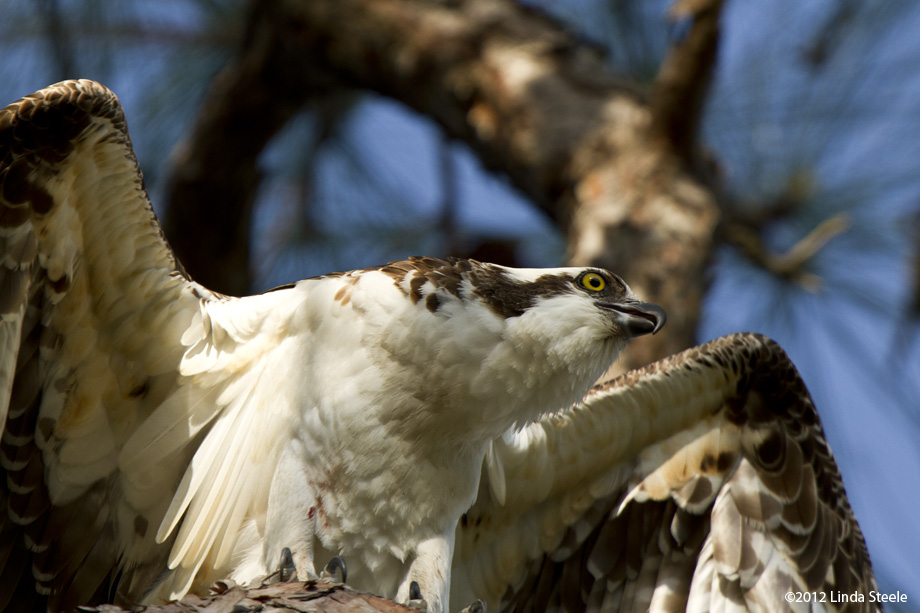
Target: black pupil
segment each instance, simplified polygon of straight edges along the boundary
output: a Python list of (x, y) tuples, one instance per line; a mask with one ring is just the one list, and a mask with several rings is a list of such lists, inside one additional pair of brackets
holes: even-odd
[(594, 276), (589, 278), (589, 283), (593, 288), (597, 288), (601, 285), (601, 281), (598, 277)]

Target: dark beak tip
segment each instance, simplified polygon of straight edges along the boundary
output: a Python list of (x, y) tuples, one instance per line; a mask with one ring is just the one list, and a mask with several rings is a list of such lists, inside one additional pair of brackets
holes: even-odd
[(642, 336), (648, 334), (656, 334), (665, 325), (667, 318), (666, 313), (663, 308), (655, 304), (642, 302), (620, 305), (612, 308), (627, 316), (627, 321), (626, 326), (631, 337)]
[(617, 318), (627, 334), (632, 338), (649, 334), (655, 334), (665, 325), (667, 318), (665, 310), (658, 305), (634, 300), (628, 300), (620, 303), (602, 303), (598, 305), (602, 308), (619, 314)]
[(650, 334), (657, 334), (664, 326), (667, 320), (667, 315), (664, 309), (658, 305), (650, 303), (646, 303), (646, 307), (649, 312), (655, 316), (655, 324)]

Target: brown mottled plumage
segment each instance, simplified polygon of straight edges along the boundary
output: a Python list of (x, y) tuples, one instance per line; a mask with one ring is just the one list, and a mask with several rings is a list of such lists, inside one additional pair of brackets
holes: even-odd
[[(739, 610), (778, 611), (792, 608), (783, 598), (786, 591), (861, 594), (865, 602), (842, 610), (865, 611), (881, 608), (869, 598), (876, 587), (864, 539), (848, 502), (837, 466), (827, 445), (814, 405), (793, 364), (777, 344), (759, 335), (739, 334), (724, 337), (595, 386), (580, 405), (565, 413), (542, 419), (496, 445), (492, 456), (503, 467), (504, 503), (497, 503), (484, 475), (479, 498), (459, 526), (454, 587), (502, 601), (501, 610), (598, 611), (708, 611), (737, 606)], [(458, 589), (460, 601), (469, 594)]]

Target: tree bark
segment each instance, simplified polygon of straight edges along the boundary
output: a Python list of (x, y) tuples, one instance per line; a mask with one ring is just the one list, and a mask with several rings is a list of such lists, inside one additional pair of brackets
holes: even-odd
[[(189, 149), (178, 164), (180, 171), (167, 222), (167, 235), (176, 236), (177, 226), (222, 223), (234, 198), (246, 197), (228, 228), (219, 228), (217, 240), (190, 246), (205, 254), (195, 259), (224, 270), (213, 283), (230, 288), (246, 267), (245, 257), (225, 245), (248, 245), (248, 212), (257, 179), (253, 167), (258, 150), (306, 96), (332, 86), (369, 89), (394, 98), (437, 121), (449, 135), (470, 145), (488, 168), (507, 174), (516, 186), (563, 226), (570, 238), (569, 260), (574, 264), (603, 266), (621, 274), (644, 299), (660, 303), (670, 312), (667, 331), (636, 345), (622, 365), (632, 368), (693, 345), (706, 269), (718, 216), (714, 195), (698, 178), (691, 145), (705, 85), (694, 88), (692, 79), (674, 87), (674, 69), (659, 90), (667, 100), (658, 105), (636, 86), (607, 74), (601, 55), (572, 36), (566, 28), (542, 14), (510, 0), (458, 0), (446, 3), (418, 0), (257, 0), (253, 5), (252, 30), (238, 65), (227, 70), (215, 86)], [(683, 69), (705, 76), (714, 56), (718, 2), (712, 10), (699, 12), (679, 51), (685, 60)], [(686, 102), (685, 128), (678, 129), (682, 100)], [(188, 261), (187, 246), (175, 245), (182, 259)], [(245, 126), (244, 138), (226, 128)], [(204, 269), (189, 264), (193, 276), (204, 275)], [(194, 198), (202, 208), (199, 215), (189, 202)]]
[(263, 613), (311, 613), (315, 612), (334, 613), (412, 613), (414, 610), (388, 599), (355, 590), (342, 584), (318, 583), (314, 581), (302, 582), (294, 581), (254, 587), (246, 589), (227, 581), (221, 581), (212, 586), (210, 595), (203, 597), (189, 594), (180, 600), (161, 605), (149, 605), (129, 610), (117, 605), (103, 605), (95, 607), (79, 607), (83, 613), (124, 613), (130, 610), (148, 613), (243, 613), (249, 611)]
[(213, 290), (233, 295), (244, 295), (251, 287), (250, 246), (252, 209), (261, 178), (257, 165), (258, 156), (270, 139), (308, 102), (326, 93), (330, 84), (317, 74), (305, 76), (296, 49), (285, 48), (282, 22), (271, 14), (271, 4), (254, 6), (248, 17), (238, 57), (229, 63), (216, 78), (202, 106), (192, 132), (174, 153), (167, 190), (167, 207), (163, 222), (165, 233), (190, 276)]

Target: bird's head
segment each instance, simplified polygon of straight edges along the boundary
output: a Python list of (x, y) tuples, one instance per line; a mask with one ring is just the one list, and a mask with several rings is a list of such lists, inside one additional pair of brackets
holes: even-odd
[(606, 270), (593, 268), (518, 269), (486, 264), (473, 271), (473, 293), (497, 314), (510, 320), (518, 317), (539, 320), (541, 324), (568, 333), (583, 328), (596, 334), (602, 339), (625, 343), (638, 336), (657, 333), (665, 324), (666, 316), (663, 307), (640, 300), (620, 277)]
[(590, 299), (598, 310), (606, 317), (612, 335), (629, 339), (651, 333), (655, 335), (666, 323), (666, 314), (663, 308), (657, 305), (639, 300), (622, 279), (606, 270), (598, 269), (586, 269), (579, 272), (577, 269), (570, 274), (576, 295), (580, 294)]
[(518, 390), (527, 390), (529, 396), (537, 395), (548, 410), (562, 407), (581, 396), (610, 365), (630, 340), (638, 336), (656, 333), (665, 324), (666, 316), (661, 306), (641, 301), (621, 278), (605, 269), (593, 268), (515, 269), (492, 265), (479, 265), (470, 270), (471, 291), (497, 315), (504, 318), (504, 342), (483, 365), (486, 371), (505, 372), (504, 381)]
[[(419, 397), (437, 397), (436, 426), (445, 432), (464, 432), (475, 440), (489, 440), (515, 423), (525, 423), (539, 414), (564, 408), (580, 398), (610, 365), (631, 338), (659, 331), (666, 321), (662, 307), (639, 300), (622, 279), (608, 271), (596, 268), (517, 269), (462, 259), (411, 258), (382, 267), (377, 271), (391, 278), (414, 306), (404, 317), (391, 319), (386, 332), (377, 338), (389, 359), (416, 366), (421, 378), (411, 381), (412, 394)], [(408, 413), (415, 424), (422, 423), (418, 410)], [(447, 410), (455, 403), (460, 410)]]

